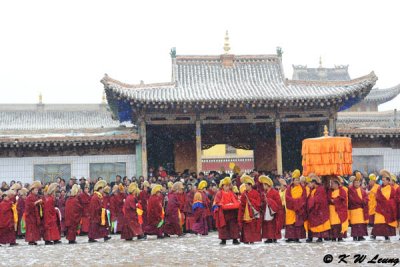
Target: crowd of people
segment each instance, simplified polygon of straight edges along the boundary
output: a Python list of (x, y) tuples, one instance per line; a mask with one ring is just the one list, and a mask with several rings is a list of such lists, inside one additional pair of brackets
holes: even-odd
[(275, 243), (282, 238), (282, 228), (287, 242), (301, 242), (302, 238), (308, 242), (341, 241), (346, 238), (349, 226), (354, 241), (363, 241), (368, 234), (367, 227), (372, 226), (371, 239), (382, 236), (387, 240), (396, 234), (396, 228), (400, 219), (400, 192), (396, 176), (385, 170), (367, 176), (357, 171), (350, 177), (309, 175), (303, 177), (298, 169), (280, 176), (274, 174), (254, 171), (248, 174), (237, 173), (230, 175), (223, 170), (209, 173), (170, 175), (160, 167), (156, 172), (151, 168), (147, 179), (116, 176), (115, 181), (108, 183), (100, 177), (96, 180), (71, 178), (67, 184), (59, 177), (56, 182), (43, 184), (39, 181), (23, 185), (19, 182), (3, 183), (0, 189), (0, 244), (18, 245), (17, 240), (24, 238), (29, 245), (35, 245), (43, 239), (46, 245), (60, 244), (62, 235), (72, 244), (76, 243), (77, 235), (87, 235), (89, 242), (97, 242), (99, 238), (108, 241), (114, 234), (125, 240), (146, 239), (151, 234), (160, 239), (169, 237), (173, 235), (182, 236), (189, 232), (198, 235), (206, 235), (211, 231), (217, 231), (222, 246), (230, 239), (233, 244), (261, 242)]

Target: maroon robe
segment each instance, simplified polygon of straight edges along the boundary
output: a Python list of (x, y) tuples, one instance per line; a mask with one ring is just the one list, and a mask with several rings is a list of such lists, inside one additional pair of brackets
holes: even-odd
[[(315, 189), (314, 196), (312, 189), (307, 202), (307, 211), (309, 224), (310, 228), (312, 227), (316, 227), (323, 224), (328, 221), (329, 221), (330, 217), (328, 198), (324, 185), (318, 185)], [(330, 229), (322, 232), (312, 232), (312, 237), (323, 238), (329, 238)]]
[(192, 208), (193, 203), (193, 199), (195, 192), (194, 192), (191, 190), (190, 192), (186, 193), (185, 199), (184, 210), (183, 209), (185, 216), (185, 228), (188, 232), (192, 231), (193, 226), (194, 222), (194, 216)]
[[(262, 238), (269, 239), (273, 239), (277, 240), (282, 238), (281, 231), (283, 226), (284, 216), (284, 211), (281, 199), (278, 191), (272, 188), (267, 192), (263, 192), (261, 196), (262, 200), (262, 211), (261, 215), (262, 221)], [(272, 212), (275, 212), (274, 217), (271, 221), (264, 221), (265, 212), (270, 212), (267, 209), (267, 203)]]
[(193, 204), (194, 219), (194, 223), (192, 228), (193, 232), (198, 233), (196, 234), (206, 235), (208, 234), (208, 230), (209, 224), (207, 219), (210, 213), (209, 210), (209, 202), (210, 202), (205, 192), (203, 191), (199, 191), (197, 192), (201, 194), (202, 200), (202, 206), (204, 207), (196, 207), (196, 203)]
[(139, 199), (142, 206), (143, 212), (143, 216), (142, 214), (143, 221), (142, 228), (144, 228), (147, 224), (147, 210), (148, 200), (150, 196), (147, 190), (142, 190), (139, 195)]
[(171, 193), (168, 193), (168, 201), (166, 215), (165, 221), (164, 232), (168, 235), (182, 235), (182, 230), (179, 219), (178, 210), (183, 210), (181, 206), (181, 203), (178, 198), (178, 193), (173, 192), (169, 192)]
[(121, 239), (129, 240), (137, 236), (142, 236), (143, 234), (142, 226), (140, 224), (138, 220), (138, 216), (136, 208), (137, 208), (138, 201), (137, 197), (132, 194), (128, 195), (124, 203), (124, 207), (123, 208), (124, 214), (123, 225), (121, 235)]
[(60, 211), (61, 215), (61, 222), (60, 227), (61, 233), (65, 233), (66, 229), (65, 228), (65, 204), (66, 200), (64, 196), (60, 196), (57, 200), (57, 204), (56, 205)]
[(162, 231), (163, 227), (158, 227), (159, 223), (163, 220), (163, 211), (162, 202), (163, 200), (161, 195), (161, 197), (157, 195), (151, 195), (148, 201), (147, 210), (147, 225), (144, 226), (144, 232), (148, 235), (156, 235), (159, 237), (163, 236), (162, 235)]
[(118, 233), (122, 231), (124, 216), (123, 211), (125, 195), (124, 193), (119, 193), (116, 195), (112, 195), (110, 198), (110, 213), (111, 222), (116, 221), (117, 221), (117, 231)]
[[(215, 194), (214, 201), (214, 205), (217, 206), (214, 212), (214, 217), (216, 225), (218, 231), (219, 239), (224, 240), (235, 239), (239, 239), (240, 236), (238, 220), (238, 209), (229, 209), (223, 210), (222, 206), (228, 203), (222, 203), (222, 197), (223, 193), (221, 189)], [(237, 199), (237, 196), (231, 191), (230, 191), (224, 193), (229, 194), (231, 198)]]
[(51, 196), (46, 196), (44, 199), (43, 207), (44, 233), (44, 240), (47, 241), (57, 241), (61, 239), (59, 228), (59, 218), (57, 212), (55, 208), (55, 197), (50, 195)]
[(341, 187), (339, 187), (339, 196), (335, 198), (332, 198), (332, 196), (333, 190), (330, 191), (329, 196), (329, 202), (333, 204), (335, 206), (335, 210), (337, 213), (341, 224), (331, 225), (331, 238), (344, 238), (346, 234), (347, 233), (341, 233), (342, 225), (348, 218), (348, 211), (347, 194), (345, 190)]
[(304, 186), (300, 185), (303, 189), (301, 198), (294, 199), (291, 194), (291, 190), (294, 184), (290, 184), (287, 188), (285, 192), (285, 200), (287, 209), (295, 211), (296, 216), (296, 220), (294, 224), (288, 225), (285, 226), (285, 237), (289, 239), (301, 239), (306, 237), (304, 226), (304, 222), (307, 218), (307, 191)]
[(65, 207), (65, 225), (67, 232), (66, 239), (70, 241), (74, 241), (76, 240), (76, 236), (79, 224), (80, 224), (82, 213), (83, 213), (83, 209), (77, 196), (71, 196), (66, 200)]
[(110, 210), (110, 201), (111, 197), (107, 194), (103, 194), (103, 208), (107, 209), (105, 210)]
[[(363, 211), (363, 219), (364, 221), (369, 219), (368, 194), (361, 187), (360, 189), (362, 194), (362, 198), (360, 198), (354, 186), (350, 186), (348, 189), (348, 198), (349, 196), (348, 204), (348, 208), (349, 210), (353, 210), (361, 208)], [(363, 224), (351, 224), (351, 236), (353, 237), (357, 237), (368, 236), (367, 228), (367, 224), (365, 223), (361, 223)]]
[(0, 202), (0, 244), (15, 244), (16, 242), (16, 234), (14, 226), (14, 215), (12, 210), (12, 206), (13, 204), (12, 200), (4, 200)]
[(17, 230), (17, 234), (18, 236), (22, 236), (25, 234), (21, 233), (21, 223), (23, 215), (25, 211), (25, 199), (24, 199), (20, 196), (17, 203), (18, 221)]
[(101, 225), (101, 217), (103, 205), (102, 201), (102, 197), (97, 194), (99, 192), (95, 192), (92, 197), (90, 201), (89, 212), (89, 216), (90, 222), (89, 231), (88, 235), (89, 239), (96, 239), (103, 238), (107, 236), (108, 236), (107, 221), (107, 219), (105, 225)]
[(260, 214), (261, 204), (261, 200), (259, 192), (255, 190), (248, 191), (250, 192), (245, 191), (241, 196), (241, 201), (240, 199), (241, 204), (239, 210), (238, 216), (239, 226), (241, 229), (241, 241), (245, 243), (252, 243), (257, 241), (261, 241), (261, 213), (259, 218), (253, 218), (253, 212), (249, 203), (248, 205), (249, 213), (252, 220), (248, 222), (244, 221), (243, 218), (247, 202), (250, 202), (256, 211), (257, 210)]
[(371, 235), (376, 236), (396, 236), (396, 228), (389, 225), (388, 223), (398, 220), (397, 219), (396, 193), (396, 190), (391, 186), (391, 193), (389, 199), (386, 199), (382, 192), (381, 186), (377, 189), (376, 198), (377, 204), (376, 211), (384, 216), (386, 223), (382, 224), (383, 223), (375, 223), (372, 230)]
[(25, 215), (26, 231), (25, 238), (26, 242), (35, 242), (41, 240), (41, 235), (40, 231), (41, 225), (41, 221), (39, 209), (39, 205), (41, 205), (42, 204), (35, 205), (35, 202), (40, 199), (37, 195), (30, 193), (27, 197), (25, 201)]
[(78, 199), (83, 211), (81, 219), (81, 233), (88, 233), (89, 231), (90, 221), (89, 216), (90, 218), (90, 212), (89, 208), (90, 206), (91, 196), (90, 195), (85, 193), (86, 192), (82, 192), (78, 195)]

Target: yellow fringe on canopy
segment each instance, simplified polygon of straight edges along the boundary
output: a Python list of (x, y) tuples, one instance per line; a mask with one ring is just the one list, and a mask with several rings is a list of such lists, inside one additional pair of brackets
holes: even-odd
[(303, 140), (302, 147), (302, 155), (303, 175), (307, 175), (311, 173), (314, 173), (318, 175), (347, 175), (352, 173), (352, 147), (351, 138), (345, 137), (322, 137), (320, 138), (311, 138)]

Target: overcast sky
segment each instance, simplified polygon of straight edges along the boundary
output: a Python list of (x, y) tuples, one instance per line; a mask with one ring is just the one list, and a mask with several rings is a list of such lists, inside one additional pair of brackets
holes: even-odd
[[(0, 103), (36, 103), (41, 91), (44, 103), (100, 103), (104, 86), (99, 82), (105, 73), (111, 77), (127, 83), (138, 83), (143, 79), (145, 83), (169, 81), (171, 76), (171, 61), (168, 50), (175, 46), (178, 54), (222, 54), (225, 30), (229, 30), (233, 54), (274, 54), (278, 45), (284, 49), (283, 60), (286, 77), (292, 78), (292, 64), (301, 64), (317, 68), (320, 55), (325, 67), (348, 63), (351, 77), (356, 78), (374, 71), (379, 79), (376, 86), (380, 88), (391, 87), (400, 83), (400, 71), (398, 65), (400, 60), (399, 11), (398, 1), (357, 1), (353, 0), (317, 1), (215, 1), (148, 1), (97, 0), (93, 1), (79, 0), (57, 1), (26, 0), (0, 1)], [(388, 103), (380, 106), (380, 110), (400, 109), (400, 96)]]

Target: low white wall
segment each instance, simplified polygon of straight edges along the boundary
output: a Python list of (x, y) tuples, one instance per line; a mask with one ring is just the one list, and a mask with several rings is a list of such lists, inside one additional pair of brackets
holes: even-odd
[(384, 147), (380, 148), (353, 148), (353, 156), (383, 156), (383, 166), (379, 167), (386, 169), (391, 172), (398, 175), (400, 172), (400, 149), (395, 149)]
[(69, 156), (61, 157), (63, 156), (49, 157), (35, 157), (13, 158), (0, 158), (0, 182), (4, 181), (9, 182), (12, 180), (19, 181), (23, 183), (29, 183), (33, 181), (34, 169), (34, 165), (39, 164), (71, 164), (71, 175), (75, 176), (79, 179), (81, 177), (89, 177), (90, 170), (89, 165), (91, 163), (103, 163), (126, 162), (126, 174), (129, 178), (136, 175), (136, 155), (96, 155), (94, 156)]

